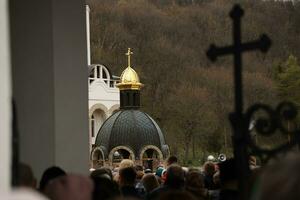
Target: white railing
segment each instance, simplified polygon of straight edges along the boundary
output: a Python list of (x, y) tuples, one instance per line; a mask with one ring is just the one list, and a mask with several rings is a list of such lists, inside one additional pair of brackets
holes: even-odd
[(112, 88), (116, 88), (116, 84), (118, 83), (118, 80), (113, 79), (110, 79), (110, 74), (108, 70), (102, 65), (95, 65), (92, 72), (92, 76), (90, 76), (88, 80), (90, 86), (94, 81), (99, 80), (103, 81), (107, 86), (107, 87)]
[(94, 81), (99, 80), (103, 81), (107, 86), (107, 87), (112, 88), (116, 88), (116, 84), (120, 81), (116, 80), (108, 79), (100, 78), (96, 78), (92, 77), (94, 78), (89, 77), (88, 81), (90, 86)]

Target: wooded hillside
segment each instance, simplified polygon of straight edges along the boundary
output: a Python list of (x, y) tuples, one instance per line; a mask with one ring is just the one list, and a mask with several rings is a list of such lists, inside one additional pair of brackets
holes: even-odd
[[(186, 164), (202, 160), (210, 154), (231, 153), (231, 129), (228, 119), (228, 113), (233, 110), (232, 67), (232, 60), (230, 56), (219, 59), (217, 63), (212, 64), (206, 57), (205, 52), (211, 43), (221, 45), (232, 44), (232, 23), (228, 15), (235, 1), (225, 0), (95, 0), (88, 0), (91, 10), (91, 18), (92, 62), (107, 65), (115, 75), (120, 75), (127, 65), (127, 59), (124, 54), (129, 46), (133, 49), (132, 65), (140, 76), (141, 81), (145, 86), (142, 91), (142, 109), (151, 115), (158, 123), (164, 132), (172, 153), (178, 155)], [(242, 23), (243, 42), (257, 39), (262, 33), (266, 33), (272, 40), (273, 44), (269, 52), (265, 56), (259, 52), (247, 53), (243, 55), (244, 71), (243, 70), (244, 86), (245, 108), (256, 102), (266, 103), (275, 106), (279, 99), (278, 90), (274, 78), (274, 67), (286, 62), (290, 55), (300, 59), (300, 3), (248, 0), (241, 3), (245, 11)], [(270, 138), (256, 138), (259, 144), (268, 147), (279, 141), (286, 140), (285, 136), (278, 136)]]

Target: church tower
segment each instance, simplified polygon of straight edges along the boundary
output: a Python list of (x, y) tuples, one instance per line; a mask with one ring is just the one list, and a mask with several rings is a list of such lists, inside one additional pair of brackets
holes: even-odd
[(135, 70), (131, 67), (131, 55), (133, 54), (130, 50), (130, 48), (128, 48), (128, 52), (126, 54), (128, 57), (128, 66), (122, 73), (120, 79), (120, 83), (116, 85), (120, 90), (120, 109), (139, 109), (140, 105), (140, 89), (144, 85), (140, 83), (139, 77)]
[(92, 153), (92, 158), (93, 168), (98, 168), (102, 166), (115, 167), (120, 163), (122, 159), (132, 159), (135, 163), (145, 166), (143, 167), (153, 169), (159, 165), (169, 154), (169, 148), (165, 141), (164, 135), (156, 122), (146, 113), (139, 110), (140, 106), (140, 91), (143, 86), (136, 71), (131, 66), (131, 55), (133, 54), (129, 48), (126, 54), (128, 58), (128, 66), (122, 73), (120, 77), (120, 82), (116, 85), (120, 91), (120, 110), (111, 115), (102, 125), (97, 135)]

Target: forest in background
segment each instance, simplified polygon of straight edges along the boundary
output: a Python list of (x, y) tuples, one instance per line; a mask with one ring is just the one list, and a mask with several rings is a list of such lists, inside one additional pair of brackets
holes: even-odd
[[(102, 63), (109, 68), (114, 75), (120, 75), (127, 65), (126, 51), (129, 46), (134, 53), (132, 57), (132, 65), (139, 75), (141, 82), (146, 85), (141, 92), (142, 110), (148, 113), (157, 121), (164, 133), (172, 153), (178, 156), (184, 164), (198, 164), (211, 154), (216, 156), (221, 153), (232, 154), (231, 139), (231, 128), (228, 118), (228, 114), (233, 111), (233, 97), (232, 56), (221, 57), (216, 63), (210, 63), (205, 53), (212, 42), (220, 46), (232, 44), (232, 22), (227, 15), (236, 1), (230, 0), (107, 0), (87, 0), (91, 10), (91, 35), (92, 63)], [(275, 107), (279, 101), (286, 98), (300, 105), (300, 66), (296, 58), (300, 58), (300, 3), (249, 0), (239, 1), (245, 11), (245, 15), (242, 19), (242, 38), (243, 42), (255, 40), (264, 32), (272, 39), (273, 45), (267, 54), (263, 54), (259, 51), (250, 52), (243, 55), (243, 64), (244, 98), (245, 108), (257, 102), (269, 104)], [(259, 145), (269, 148), (287, 140), (286, 136), (278, 135), (266, 138), (258, 135), (256, 139)]]

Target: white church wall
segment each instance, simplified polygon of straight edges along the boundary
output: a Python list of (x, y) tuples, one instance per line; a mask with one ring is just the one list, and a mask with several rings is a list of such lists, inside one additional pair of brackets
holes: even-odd
[[(119, 108), (119, 91), (118, 89), (114, 87), (110, 87), (101, 79), (95, 79), (92, 84), (89, 84), (89, 110), (90, 130), (89, 134), (90, 138), (90, 151), (92, 150), (92, 146), (95, 142), (97, 135), (98, 132), (100, 128), (103, 123), (113, 112)], [(94, 114), (93, 118), (92, 120), (92, 118), (93, 113)], [(91, 124), (94, 123), (94, 125)]]
[[(119, 108), (119, 90), (115, 87), (109, 87), (109, 85), (105, 83), (103, 79), (96, 79), (90, 84), (89, 85), (89, 113), (90, 127), (89, 131), (90, 151), (92, 150), (92, 146), (95, 142), (97, 135), (98, 132), (100, 128), (103, 123), (113, 112)], [(92, 120), (92, 118), (93, 113), (94, 114), (93, 118)], [(91, 124), (94, 123), (93, 125)]]
[(105, 112), (107, 116), (111, 115), (113, 109), (118, 109), (119, 105), (119, 92), (118, 88), (113, 87), (115, 88), (108, 87), (106, 83), (105, 84), (103, 80), (99, 79), (98, 79), (93, 82), (93, 83), (89, 85), (89, 113), (91, 117), (91, 115), (95, 109), (101, 109)]
[(8, 24), (8, 0), (4, 0), (0, 2), (0, 67), (0, 89), (1, 93), (0, 98), (0, 155), (1, 164), (0, 177), (0, 191), (8, 191), (10, 187), (10, 175), (11, 141), (11, 98), (10, 65), (10, 59), (9, 36), (8, 29), (9, 31)]
[[(90, 130), (89, 134), (90, 136), (90, 151), (91, 149), (92, 144), (94, 144), (97, 136), (97, 134), (100, 128), (104, 122), (109, 116), (113, 114), (113, 112), (119, 108), (119, 100), (101, 99), (97, 99), (99, 100), (89, 100), (89, 104), (90, 106), (89, 110)], [(93, 128), (92, 127), (92, 123), (94, 123)], [(92, 120), (92, 114), (94, 118)], [(94, 132), (94, 134), (91, 133)]]
[(105, 85), (103, 84), (99, 84), (96, 88), (92, 88), (89, 92), (90, 107), (96, 103), (97, 102), (102, 102), (103, 106), (104, 105), (109, 109), (116, 104), (119, 104), (119, 91), (115, 91), (109, 90), (104, 89)]

